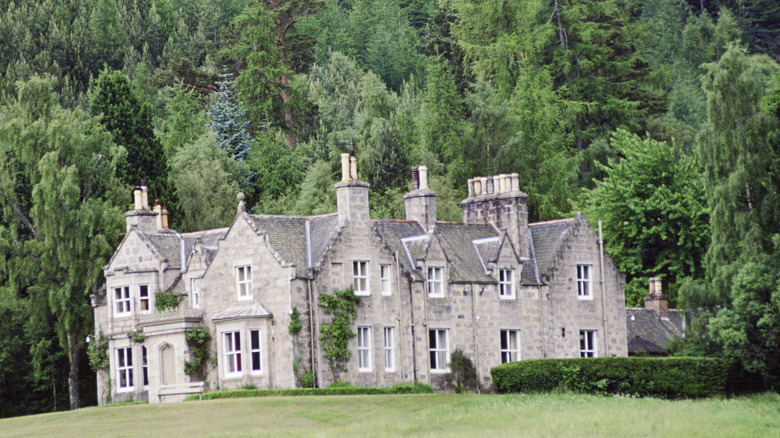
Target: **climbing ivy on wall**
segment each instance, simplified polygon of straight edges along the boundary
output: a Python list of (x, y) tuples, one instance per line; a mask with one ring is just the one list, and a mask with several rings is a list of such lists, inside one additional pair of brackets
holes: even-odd
[(204, 380), (206, 376), (206, 367), (210, 361), (209, 344), (211, 340), (211, 336), (208, 328), (204, 327), (194, 328), (185, 330), (185, 340), (190, 350), (192, 359), (185, 361), (185, 373), (197, 377), (201, 380)]
[(355, 337), (356, 333), (351, 330), (352, 323), (357, 315), (357, 309), (360, 302), (360, 297), (354, 295), (353, 287), (342, 291), (337, 291), (332, 294), (322, 293), (319, 297), (319, 306), (323, 308), (325, 313), (332, 316), (331, 323), (321, 324), (319, 337), (324, 353), (330, 364), (331, 371), (335, 374), (339, 371), (346, 370), (346, 363), (350, 357), (348, 346), (349, 340)]
[(160, 312), (168, 310), (172, 310), (177, 308), (181, 300), (181, 296), (176, 294), (171, 291), (163, 291), (155, 294), (155, 309)]
[(109, 359), (108, 354), (109, 342), (102, 332), (95, 336), (94, 341), (89, 343), (87, 349), (87, 353), (90, 365), (93, 371), (104, 370), (108, 370), (109, 366)]

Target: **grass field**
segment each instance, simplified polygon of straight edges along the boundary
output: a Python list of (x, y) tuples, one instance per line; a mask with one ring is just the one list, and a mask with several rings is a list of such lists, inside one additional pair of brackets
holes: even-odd
[(780, 437), (780, 394), (766, 394), (742, 398), (675, 401), (571, 394), (495, 395), (433, 395), (333, 396), (278, 397), (215, 400), (158, 405), (133, 405), (82, 409), (74, 412), (65, 412), (0, 420), (0, 437), (119, 437), (296, 436), (339, 437), (366, 436), (573, 437)]

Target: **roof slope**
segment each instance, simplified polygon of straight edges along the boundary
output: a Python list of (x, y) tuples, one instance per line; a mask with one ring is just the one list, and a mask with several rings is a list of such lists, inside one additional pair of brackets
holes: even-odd
[(682, 336), (684, 325), (684, 316), (682, 312), (677, 310), (668, 310), (669, 318), (661, 318), (655, 311), (643, 308), (626, 308), (626, 317), (628, 346), (629, 352), (640, 351), (646, 351), (652, 353), (660, 353), (664, 352), (670, 340), (678, 336)]
[[(424, 230), (416, 221), (404, 220), (373, 220), (375, 232), (389, 249), (397, 255), (400, 264), (403, 270), (413, 276), (416, 271), (415, 260), (424, 257), (424, 252), (427, 247), (427, 236)], [(403, 240), (413, 237), (420, 237), (423, 245), (404, 245)]]
[(569, 235), (576, 222), (576, 218), (570, 218), (544, 222), (529, 224), (529, 228), (531, 233), (536, 261), (540, 275), (549, 274), (553, 268), (555, 259)]
[(486, 274), (485, 269), (473, 241), (500, 236), (490, 224), (470, 224), (438, 222), (435, 228), (435, 232), (438, 237), (443, 250), (450, 264), (450, 281), (458, 283), (472, 282), (477, 283), (495, 283), (495, 279)]

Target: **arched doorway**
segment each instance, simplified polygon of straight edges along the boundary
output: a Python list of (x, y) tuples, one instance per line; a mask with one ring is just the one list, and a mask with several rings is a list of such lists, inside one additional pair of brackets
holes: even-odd
[(160, 367), (161, 385), (172, 385), (176, 383), (175, 362), (175, 352), (173, 347), (169, 344), (164, 344), (160, 349)]

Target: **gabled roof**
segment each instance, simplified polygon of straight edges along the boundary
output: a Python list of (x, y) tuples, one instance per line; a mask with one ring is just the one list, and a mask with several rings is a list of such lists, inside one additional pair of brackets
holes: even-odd
[(165, 230), (152, 234), (138, 233), (144, 241), (152, 245), (158, 254), (167, 262), (170, 269), (181, 269), (192, 251), (196, 242), (200, 240), (204, 249), (211, 255), (207, 259), (208, 263), (212, 260), (217, 248), (217, 244), (218, 240), (223, 238), (227, 232), (229, 228), (219, 228), (180, 234), (172, 230)]
[(374, 230), (382, 241), (391, 251), (397, 255), (400, 264), (403, 270), (411, 275), (416, 275), (416, 260), (423, 258), (427, 249), (428, 241), (428, 237), (422, 227), (416, 221), (404, 220), (373, 220)]
[(659, 314), (652, 310), (644, 308), (626, 308), (626, 316), (628, 347), (629, 352), (640, 351), (646, 351), (652, 353), (660, 353), (664, 352), (670, 340), (675, 337), (683, 335), (684, 325), (684, 315), (681, 311), (670, 309), (668, 313), (668, 318), (662, 318)]
[(229, 230), (228, 227), (215, 229), (185, 233), (181, 234), (185, 244), (185, 257), (189, 258), (195, 248), (197, 242), (200, 242), (200, 249), (206, 253), (206, 263), (210, 264), (218, 250), (218, 244), (219, 240), (223, 239)]
[(567, 239), (576, 222), (577, 218), (570, 218), (529, 224), (529, 229), (531, 233), (535, 258), (540, 275), (549, 274), (554, 267), (554, 263), (555, 259), (560, 252), (564, 243)]
[(450, 265), (450, 281), (458, 283), (495, 283), (495, 279), (487, 275), (474, 242), (488, 238), (499, 236), (498, 232), (489, 224), (472, 224), (437, 222), (435, 229), (435, 233)]
[(338, 220), (337, 214), (308, 217), (288, 216), (256, 215), (247, 215), (248, 220), (257, 233), (266, 233), (271, 247), (283, 261), (295, 266), (297, 276), (307, 278), (309, 274), (309, 269), (319, 264), (338, 233)]

